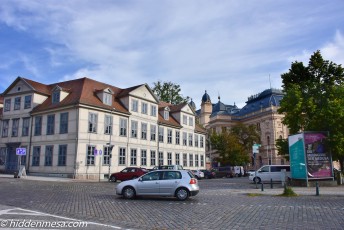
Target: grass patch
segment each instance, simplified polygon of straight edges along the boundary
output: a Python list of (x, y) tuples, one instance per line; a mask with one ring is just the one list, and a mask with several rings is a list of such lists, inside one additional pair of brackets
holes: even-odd
[(248, 193), (247, 196), (251, 197), (262, 196), (262, 194), (258, 193)]
[(293, 190), (291, 187), (286, 187), (288, 186), (284, 187), (284, 192), (278, 196), (290, 197), (293, 197), (298, 196)]

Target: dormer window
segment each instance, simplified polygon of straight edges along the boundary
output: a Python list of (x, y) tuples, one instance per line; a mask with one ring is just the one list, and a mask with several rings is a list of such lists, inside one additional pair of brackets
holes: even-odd
[(110, 88), (104, 88), (106, 89), (96, 90), (97, 97), (102, 101), (102, 104), (103, 102), (106, 106), (107, 105), (111, 106), (113, 101), (113, 97), (112, 97), (114, 93), (113, 92)]
[(103, 97), (104, 104), (108, 105), (112, 105), (112, 95), (108, 93), (105, 93), (104, 92)]
[(167, 106), (164, 111), (164, 118), (165, 120), (169, 120), (169, 112), (170, 110)]
[(60, 102), (60, 92), (61, 91), (57, 90), (53, 92), (52, 97), (52, 103), (55, 104)]

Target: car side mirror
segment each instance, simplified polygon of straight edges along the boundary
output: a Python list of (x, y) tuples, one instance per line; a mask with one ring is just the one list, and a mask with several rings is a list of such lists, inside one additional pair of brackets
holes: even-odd
[(142, 177), (141, 177), (137, 180), (140, 181), (142, 182)]

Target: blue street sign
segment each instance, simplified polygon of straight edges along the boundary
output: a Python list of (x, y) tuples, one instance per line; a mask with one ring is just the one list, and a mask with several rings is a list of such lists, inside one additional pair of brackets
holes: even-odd
[(102, 155), (102, 150), (99, 150), (98, 153), (100, 155)]
[(16, 155), (22, 155), (20, 156), (25, 155), (26, 155), (26, 148), (16, 148)]
[(94, 149), (94, 154), (95, 156), (98, 155), (98, 150), (96, 149)]

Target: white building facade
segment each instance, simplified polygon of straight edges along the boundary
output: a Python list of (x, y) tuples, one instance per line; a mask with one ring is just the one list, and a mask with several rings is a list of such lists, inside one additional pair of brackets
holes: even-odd
[[(10, 173), (18, 170), (20, 165), (25, 166), (27, 172), (32, 175), (60, 176), (81, 179), (100, 180), (107, 179), (111, 173), (119, 171), (128, 166), (151, 168), (157, 165), (174, 164), (180, 164), (189, 169), (205, 169), (205, 130), (195, 124), (195, 111), (186, 103), (178, 105), (172, 105), (158, 100), (148, 85), (144, 84), (125, 89), (119, 88), (87, 78), (79, 79), (47, 85), (19, 77), (2, 93), (3, 106), (0, 110), (1, 133), (0, 144), (0, 171)], [(26, 156), (18, 156), (15, 151), (19, 148), (26, 149)]]

